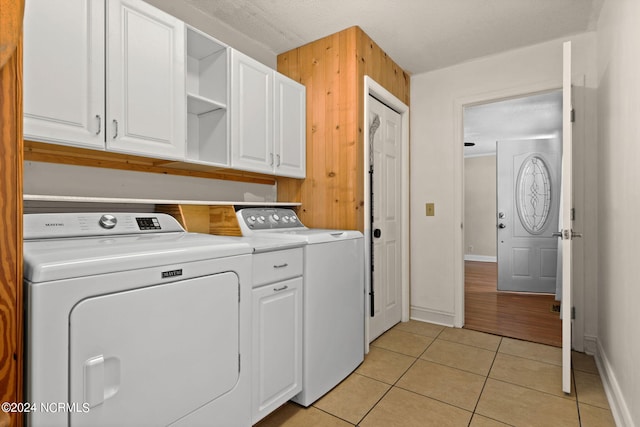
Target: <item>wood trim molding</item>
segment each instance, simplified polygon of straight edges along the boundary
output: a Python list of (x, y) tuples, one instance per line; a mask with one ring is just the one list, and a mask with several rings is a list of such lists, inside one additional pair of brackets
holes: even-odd
[(147, 157), (123, 154), (47, 143), (31, 141), (24, 141), (24, 160), (31, 161), (114, 169), (195, 177), (271, 185), (276, 184), (276, 178), (271, 176), (242, 171), (176, 161), (156, 159)]
[[(23, 364), (23, 308), (22, 265), (22, 179), (23, 158), (22, 137), (22, 45), (18, 40), (17, 47), (0, 70), (0, 201), (0, 213), (2, 220), (0, 227), (0, 302), (0, 316), (2, 323), (0, 346), (0, 402), (19, 402), (23, 400), (22, 368)], [(0, 410), (0, 425), (22, 426), (22, 415), (16, 413), (6, 414)], [(3, 20), (0, 24), (0, 44), (4, 49), (8, 31), (17, 32), (20, 40), (21, 26), (5, 26)], [(18, 8), (21, 12), (24, 6), (24, 1), (1, 1), (0, 6), (0, 15), (4, 16), (8, 8)]]
[(21, 37), (24, 9), (24, 0), (0, 0), (0, 68), (2, 68), (12, 56), (18, 45)]

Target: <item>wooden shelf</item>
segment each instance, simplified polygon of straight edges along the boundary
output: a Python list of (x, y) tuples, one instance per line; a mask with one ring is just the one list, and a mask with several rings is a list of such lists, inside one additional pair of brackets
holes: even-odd
[(160, 159), (96, 150), (40, 142), (24, 141), (24, 160), (32, 161), (114, 169), (187, 176), (271, 185), (275, 185), (277, 179), (273, 176), (219, 167), (172, 160)]
[(51, 195), (45, 195), (23, 194), (23, 201), (73, 202), (99, 203), (144, 204), (167, 205), (195, 205), (218, 206), (280, 206), (284, 207), (289, 206), (298, 206), (301, 204), (294, 202), (290, 203), (286, 202), (260, 202), (238, 201), (223, 201), (201, 200), (186, 200), (164, 199), (148, 199), (126, 198), (93, 197), (79, 196)]
[(187, 109), (188, 113), (199, 115), (218, 110), (228, 108), (223, 104), (202, 96), (190, 93), (187, 93)]

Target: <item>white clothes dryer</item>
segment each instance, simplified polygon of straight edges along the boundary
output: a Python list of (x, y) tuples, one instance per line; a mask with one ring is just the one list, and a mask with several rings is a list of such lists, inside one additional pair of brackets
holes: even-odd
[(27, 415), (27, 424), (33, 426), (162, 426), (250, 426), (251, 336), (250, 296), (251, 286), (251, 247), (236, 239), (185, 232), (175, 219), (165, 214), (84, 214), (24, 214), (25, 340), (25, 399), (37, 408)]

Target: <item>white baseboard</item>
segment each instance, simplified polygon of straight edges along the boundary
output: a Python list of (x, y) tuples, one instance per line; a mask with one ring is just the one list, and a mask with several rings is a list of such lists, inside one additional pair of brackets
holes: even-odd
[(598, 351), (597, 346), (597, 337), (588, 335), (584, 335), (583, 338), (583, 352), (589, 355), (596, 355), (597, 351)]
[(418, 307), (411, 307), (410, 319), (415, 320), (431, 323), (452, 327), (454, 326), (454, 314)]
[(620, 427), (632, 427), (634, 426), (630, 411), (607, 356), (599, 341), (596, 340), (597, 351), (595, 355), (595, 359), (603, 385), (616, 425)]
[(497, 262), (497, 257), (495, 256), (474, 255), (472, 255), (474, 254), (465, 254), (464, 259), (466, 261), (488, 262)]

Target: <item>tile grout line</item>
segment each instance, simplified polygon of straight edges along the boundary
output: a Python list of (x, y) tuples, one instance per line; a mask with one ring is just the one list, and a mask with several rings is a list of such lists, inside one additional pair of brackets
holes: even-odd
[(576, 406), (578, 418), (578, 425), (582, 427), (582, 422), (581, 417), (579, 400), (578, 396), (578, 392), (576, 378), (574, 371), (573, 361), (571, 359), (571, 376), (573, 381), (573, 385), (575, 394)]
[[(502, 344), (503, 337), (500, 337), (499, 343), (496, 349), (494, 357), (487, 373), (481, 390), (479, 394), (475, 405), (473, 409), (471, 418), (469, 422), (468, 427), (470, 426), (475, 414), (481, 398), (489, 378), (489, 376), (497, 358), (500, 347)], [(495, 420), (498, 421), (500, 420)]]
[[(403, 388), (395, 386), (400, 380), (415, 364), (419, 360), (420, 356), (426, 352), (429, 347), (436, 341), (437, 337), (441, 334), (444, 329), (443, 329), (434, 337), (427, 337), (433, 339), (427, 346), (415, 359), (402, 373), (394, 383), (390, 385), (388, 389), (364, 415), (359, 421), (356, 426), (360, 424), (369, 414), (384, 398), (394, 387), (404, 390)], [(403, 354), (404, 356), (413, 357), (408, 355), (383, 348), (385, 350), (391, 351), (398, 354)], [(426, 335), (414, 334), (415, 335), (425, 336)], [(377, 348), (382, 348), (381, 346)]]

